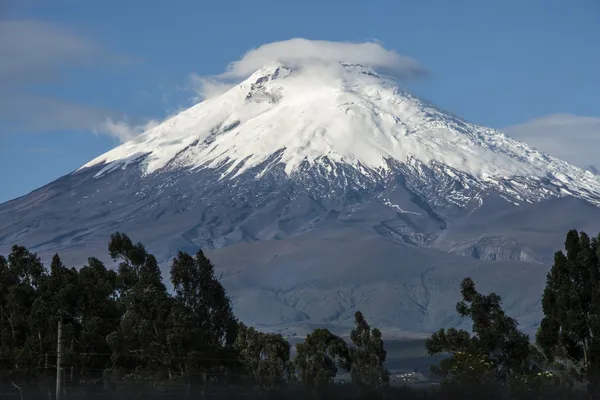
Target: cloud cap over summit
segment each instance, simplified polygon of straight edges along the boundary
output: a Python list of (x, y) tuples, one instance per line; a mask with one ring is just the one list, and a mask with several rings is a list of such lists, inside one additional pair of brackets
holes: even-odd
[(358, 64), (366, 66), (397, 79), (406, 81), (424, 77), (429, 74), (428, 70), (417, 61), (409, 57), (402, 55), (395, 51), (386, 49), (379, 42), (366, 42), (360, 43), (319, 40), (312, 40), (301, 38), (294, 38), (289, 40), (267, 43), (246, 52), (241, 59), (230, 62), (224, 72), (215, 76), (202, 76), (195, 74), (191, 74), (191, 84), (197, 94), (196, 102), (222, 94), (238, 82), (246, 78), (261, 68), (270, 65), (279, 64), (294, 68), (309, 68), (319, 67), (320, 73), (324, 72), (323, 67), (335, 67), (328, 70), (335, 75), (334, 68), (341, 63)]
[(279, 63), (291, 66), (299, 66), (315, 64), (327, 64), (343, 62), (353, 64), (360, 64), (384, 71), (398, 78), (408, 79), (422, 76), (427, 73), (426, 69), (413, 59), (399, 54), (395, 51), (385, 49), (381, 44), (374, 42), (357, 43), (347, 42), (339, 42), (320, 40), (310, 40), (302, 38), (296, 38), (288, 40), (265, 44), (247, 52), (242, 58), (229, 64), (226, 72), (220, 76), (224, 78), (244, 78), (265, 65)]

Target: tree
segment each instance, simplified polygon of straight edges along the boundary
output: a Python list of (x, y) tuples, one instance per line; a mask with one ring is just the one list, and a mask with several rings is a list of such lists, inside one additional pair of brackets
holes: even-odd
[(140, 277), (141, 270), (147, 261), (148, 255), (144, 247), (141, 243), (134, 244), (128, 236), (119, 232), (117, 232), (111, 235), (108, 248), (110, 256), (114, 261), (119, 260), (118, 271), (117, 287), (120, 297), (124, 298), (127, 293), (134, 287)]
[(559, 360), (571, 371), (575, 379), (587, 382), (590, 396), (600, 397), (600, 389), (597, 383), (600, 378), (600, 236), (591, 240), (586, 233), (572, 230), (567, 233), (565, 244), (566, 254), (561, 251), (555, 253), (553, 266), (547, 276), (546, 286), (542, 299), (542, 307), (544, 316), (535, 339), (550, 361)]
[[(14, 245), (7, 259), (0, 257), (0, 351), (3, 370), (16, 370), (23, 371), (22, 375), (32, 376), (38, 374), (36, 370), (43, 367), (44, 359), (39, 347), (35, 343), (30, 325), (33, 305), (40, 292), (40, 286), (47, 275), (42, 263), (37, 255), (28, 251), (25, 247)], [(46, 336), (44, 331), (41, 335)]]
[(223, 287), (214, 275), (214, 267), (202, 251), (198, 251), (195, 258), (184, 252), (179, 252), (171, 264), (171, 280), (175, 293), (171, 317), (171, 326), (168, 332), (168, 342), (181, 375), (186, 377), (189, 383), (190, 374), (200, 372), (205, 373), (219, 368), (223, 369), (229, 365), (228, 361), (232, 356), (230, 349), (235, 341), (237, 330), (237, 322), (232, 310), (230, 302)]
[(386, 352), (382, 338), (381, 332), (377, 329), (373, 329), (369, 326), (362, 313), (359, 311), (355, 313), (355, 327), (351, 333), (351, 339), (355, 347), (350, 350), (351, 358), (351, 374), (352, 382), (358, 385), (364, 389), (373, 390), (378, 390), (388, 385), (389, 381), (389, 373), (384, 366), (386, 358)]
[(100, 260), (92, 257), (88, 259), (88, 263), (79, 270), (79, 283), (78, 314), (81, 320), (80, 334), (77, 340), (77, 349), (80, 354), (77, 362), (82, 379), (88, 379), (93, 380), (101, 377), (101, 371), (111, 367), (111, 357), (105, 354), (112, 353), (107, 341), (107, 336), (118, 328), (121, 314), (117, 302), (116, 294), (117, 286), (117, 275), (115, 271), (108, 270)]
[(156, 258), (147, 252), (142, 244), (132, 245), (132, 241), (124, 234), (117, 233), (111, 236), (109, 251), (114, 260), (121, 259), (117, 281), (120, 296), (119, 301), (123, 311), (118, 328), (106, 338), (111, 349), (113, 366), (112, 370), (113, 376), (129, 380), (155, 382), (170, 379), (172, 371), (172, 359), (167, 341), (169, 317), (171, 309), (172, 301), (163, 282)]
[(435, 370), (443, 375), (447, 381), (464, 386), (468, 386), (478, 383), (498, 383), (507, 386), (511, 377), (518, 377), (530, 372), (530, 344), (527, 335), (517, 330), (517, 322), (512, 318), (507, 316), (501, 306), (501, 298), (494, 293), (483, 295), (476, 291), (474, 282), (469, 278), (465, 278), (461, 284), (462, 301), (458, 302), (456, 308), (461, 317), (469, 317), (473, 320), (472, 336), (466, 331), (452, 328), (440, 330), (427, 339), (425, 345), (429, 355), (450, 354), (448, 358), (442, 361)]
[(198, 324), (205, 332), (205, 347), (210, 347), (214, 349), (232, 345), (236, 337), (237, 321), (233, 313), (230, 300), (227, 295), (224, 288), (215, 276), (213, 263), (200, 250), (194, 259), (186, 253), (180, 252), (173, 261), (171, 269), (171, 281), (174, 287), (176, 303), (195, 317)]
[(243, 373), (254, 383), (262, 388), (270, 389), (287, 382), (291, 379), (290, 344), (279, 334), (269, 334), (256, 331), (253, 327), (247, 327), (244, 323), (239, 323), (238, 334), (235, 344), (235, 348), (238, 354)]
[(49, 354), (48, 361), (51, 365), (55, 365), (56, 358), (57, 323), (60, 318), (63, 322), (63, 334), (64, 344), (63, 365), (74, 365), (75, 342), (81, 327), (81, 319), (79, 313), (79, 275), (77, 269), (65, 267), (59, 256), (55, 254), (52, 259), (49, 272), (40, 280), (38, 292), (32, 306), (29, 318), (30, 333), (26, 345), (36, 349), (39, 354)]
[(301, 382), (310, 390), (318, 390), (332, 383), (338, 371), (338, 367), (350, 371), (351, 367), (349, 350), (347, 345), (344, 340), (325, 329), (315, 329), (312, 333), (307, 336), (305, 341), (297, 345), (297, 354), (294, 362), (295, 368), (298, 373)]
[(8, 260), (0, 256), (0, 349), (3, 370), (14, 372), (27, 369), (29, 377), (48, 373), (48, 368), (56, 364), (57, 319), (63, 319), (63, 336), (64, 340), (63, 367), (68, 367), (70, 371), (68, 377), (77, 380), (82, 376), (82, 370), (91, 369), (94, 380), (102, 375), (98, 370), (110, 366), (110, 357), (105, 355), (109, 350), (105, 336), (114, 331), (120, 314), (115, 299), (116, 273), (107, 270), (97, 259), (90, 259), (89, 265), (79, 270), (64, 266), (58, 255), (54, 255), (49, 270), (45, 269), (37, 256), (22, 247), (15, 246)]

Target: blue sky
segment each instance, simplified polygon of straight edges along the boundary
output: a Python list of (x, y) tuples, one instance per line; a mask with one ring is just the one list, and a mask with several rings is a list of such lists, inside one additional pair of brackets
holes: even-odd
[(182, 0), (106, 0), (97, 2), (76, 0), (0, 1), (0, 196), (0, 202), (19, 196), (74, 170), (139, 131), (148, 120), (160, 120), (192, 104), (199, 88), (192, 77), (221, 74), (230, 62), (240, 59), (246, 52), (264, 44), (298, 37), (336, 41), (363, 42), (377, 40), (386, 48), (415, 59), (430, 72), (428, 77), (407, 84), (413, 92), (471, 121), (499, 129), (579, 165), (600, 164), (596, 154), (600, 148), (600, 6), (598, 0), (515, 0), (493, 1), (470, 0), (372, 1), (240, 1), (217, 2)]

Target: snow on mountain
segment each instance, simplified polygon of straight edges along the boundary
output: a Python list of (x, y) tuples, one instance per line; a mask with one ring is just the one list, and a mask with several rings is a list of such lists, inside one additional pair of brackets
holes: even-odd
[[(107, 164), (96, 176), (142, 158), (144, 174), (150, 174), (173, 169), (223, 168), (223, 178), (233, 178), (270, 160), (270, 166), (283, 163), (286, 174), (290, 175), (305, 163), (312, 165), (322, 164), (335, 173), (330, 164), (344, 164), (369, 175), (386, 176), (394, 167), (395, 163), (408, 164), (413, 160), (425, 166), (441, 165), (449, 175), (454, 171), (466, 174), (485, 187), (496, 187), (510, 195), (519, 191), (520, 179), (550, 182), (560, 194), (572, 194), (600, 204), (600, 179), (592, 174), (542, 153), (495, 130), (469, 123), (420, 100), (399, 87), (393, 79), (378, 74), (368, 67), (344, 64), (291, 67), (280, 65), (261, 68), (247, 79), (222, 95), (200, 103), (86, 164), (81, 168)], [(531, 201), (540, 197), (538, 193), (532, 196), (515, 197), (519, 200)], [(536, 188), (537, 193), (548, 189)], [(506, 183), (515, 177), (515, 182)], [(542, 198), (550, 196), (544, 192)]]
[[(246, 323), (301, 333), (307, 326), (347, 327), (355, 310), (366, 310), (370, 322), (385, 329), (418, 332), (461, 324), (453, 306), (461, 279), (471, 275), (484, 290), (502, 294), (507, 311), (534, 331), (540, 315), (539, 300), (549, 262), (563, 243), (566, 230), (576, 228), (594, 233), (600, 223), (600, 177), (540, 152), (497, 131), (465, 121), (422, 100), (402, 89), (395, 79), (359, 62), (365, 58), (362, 48), (342, 64), (337, 54), (319, 59), (294, 59), (268, 63), (225, 93), (202, 102), (95, 159), (73, 172), (23, 197), (0, 205), (0, 254), (17, 242), (48, 258), (58, 251), (65, 262), (80, 266), (90, 256), (103, 257), (110, 234), (118, 230), (145, 244), (165, 268), (177, 250), (193, 252), (201, 248), (210, 254), (235, 305), (234, 310)], [(249, 62), (234, 65), (233, 71), (246, 71), (264, 58), (259, 48)], [(390, 66), (388, 54), (371, 53), (385, 68)]]

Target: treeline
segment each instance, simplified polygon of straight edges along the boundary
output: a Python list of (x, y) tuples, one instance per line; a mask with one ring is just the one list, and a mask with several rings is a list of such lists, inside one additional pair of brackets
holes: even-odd
[[(566, 253), (557, 251), (542, 299), (544, 317), (534, 341), (519, 330), (516, 321), (504, 313), (499, 295), (478, 293), (472, 279), (466, 278), (461, 285), (462, 301), (457, 304), (457, 313), (473, 321), (472, 332), (450, 328), (437, 331), (425, 342), (429, 355), (448, 355), (433, 371), (444, 379), (440, 388), (430, 391), (394, 393), (389, 387), (390, 374), (385, 367), (386, 353), (380, 330), (371, 328), (360, 311), (356, 313), (350, 344), (326, 329), (315, 329), (296, 349), (296, 356), (292, 358), (290, 345), (281, 335), (260, 332), (236, 319), (226, 292), (215, 275), (214, 266), (201, 250), (194, 256), (179, 251), (170, 268), (170, 280), (174, 290), (170, 294), (163, 281), (157, 260), (141, 245), (120, 232), (111, 236), (108, 251), (118, 265), (116, 270), (109, 269), (98, 259), (92, 258), (80, 269), (65, 267), (57, 254), (47, 269), (37, 255), (20, 246), (14, 246), (7, 258), (0, 256), (0, 377), (5, 393), (23, 394), (23, 387), (37, 387), (44, 392), (56, 374), (59, 325), (62, 335), (61, 365), (64, 390), (115, 391), (125, 387), (206, 397), (216, 393), (227, 393), (230, 399), (241, 393), (278, 398), (334, 397), (336, 393), (343, 398), (466, 398), (575, 398), (583, 394), (588, 398), (600, 398), (600, 237), (590, 239), (584, 232), (570, 231), (565, 242)], [(333, 383), (337, 372), (348, 372), (352, 382), (349, 390)]]
[(389, 377), (384, 365), (386, 355), (380, 330), (371, 328), (360, 312), (355, 315), (356, 325), (351, 335), (352, 345), (325, 329), (316, 329), (298, 346), (296, 356), (292, 361), (290, 345), (280, 334), (262, 333), (238, 321), (233, 313), (229, 298), (215, 274), (213, 265), (201, 251), (194, 256), (179, 252), (172, 262), (169, 273), (174, 293), (167, 292), (156, 258), (140, 243), (135, 244), (125, 234), (117, 233), (111, 236), (108, 248), (110, 255), (118, 264), (116, 271), (109, 269), (98, 259), (92, 258), (80, 269), (64, 267), (58, 255), (54, 255), (49, 269), (45, 268), (39, 257), (21, 246), (14, 246), (8, 258), (0, 257), (0, 377), (5, 385), (18, 387), (47, 381), (54, 376), (57, 363), (58, 325), (62, 332), (62, 365), (65, 388), (86, 385), (114, 386), (127, 383), (164, 390), (175, 387), (203, 393), (210, 387), (229, 386), (252, 387), (264, 391), (274, 390), (295, 381), (310, 392), (318, 393), (331, 384), (339, 367), (351, 372), (353, 382), (365, 391), (375, 391), (387, 385)]

